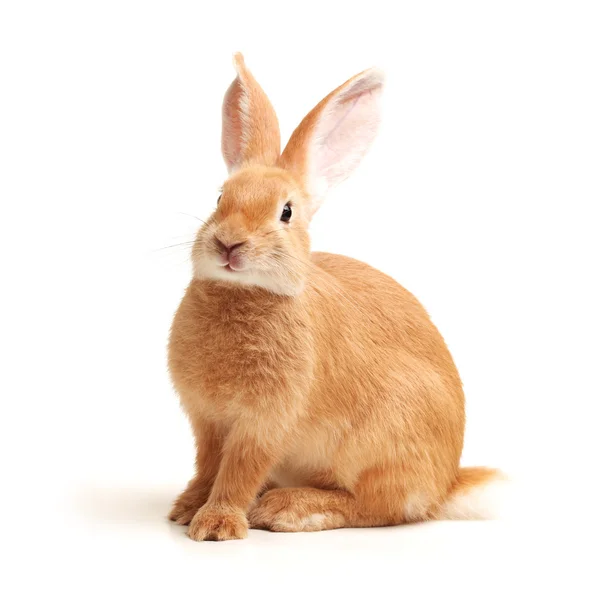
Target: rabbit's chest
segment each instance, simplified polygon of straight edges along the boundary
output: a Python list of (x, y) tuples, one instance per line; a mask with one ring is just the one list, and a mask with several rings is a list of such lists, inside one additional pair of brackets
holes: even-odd
[(192, 304), (184, 298), (173, 324), (169, 347), (169, 365), (173, 381), (186, 410), (191, 413), (201, 413), (212, 420), (230, 423), (242, 416), (251, 417), (254, 413), (274, 409), (279, 400), (287, 401), (290, 396), (289, 388), (306, 379), (306, 367), (308, 352), (306, 337), (300, 329), (293, 330), (282, 323), (281, 313), (276, 310), (244, 310), (238, 307), (224, 311), (215, 306)]
[(182, 338), (174, 340), (171, 363), (176, 363), (175, 378), (183, 387), (199, 394), (208, 401), (221, 402), (235, 402), (244, 390), (252, 389), (257, 385), (264, 385), (277, 378), (277, 352), (273, 348), (267, 332), (264, 327), (249, 326), (244, 323), (226, 323), (203, 320), (189, 327)]

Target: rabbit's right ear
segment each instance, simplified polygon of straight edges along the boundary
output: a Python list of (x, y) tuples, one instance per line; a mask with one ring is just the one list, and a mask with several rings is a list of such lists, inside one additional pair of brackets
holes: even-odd
[(280, 136), (278, 120), (274, 110), (267, 96), (246, 66), (242, 54), (238, 53), (234, 55), (234, 64), (238, 75), (226, 92), (223, 103), (222, 146), (222, 153), (228, 169), (229, 173), (247, 164), (260, 164), (270, 166), (275, 164), (280, 155)]
[(310, 215), (315, 212), (329, 189), (346, 178), (359, 163), (369, 148), (376, 135), (380, 121), (379, 101), (384, 82), (384, 76), (380, 70), (373, 68), (360, 73), (344, 83), (325, 98), (307, 115), (293, 133), (279, 161), (279, 165), (293, 172), (299, 178), (310, 197)]

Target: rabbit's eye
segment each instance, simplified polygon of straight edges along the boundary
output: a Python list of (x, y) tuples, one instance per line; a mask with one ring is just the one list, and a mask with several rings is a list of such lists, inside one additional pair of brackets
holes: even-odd
[(288, 222), (290, 219), (292, 215), (292, 210), (290, 205), (289, 203), (284, 206), (281, 216), (280, 220), (284, 222)]
[(223, 194), (220, 194), (217, 200), (217, 205), (218, 205), (221, 199), (222, 195)]

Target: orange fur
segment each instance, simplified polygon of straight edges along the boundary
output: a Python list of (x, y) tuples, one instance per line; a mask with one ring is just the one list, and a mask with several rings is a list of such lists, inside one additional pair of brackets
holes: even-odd
[[(169, 518), (190, 526), (189, 535), (195, 540), (242, 538), (250, 526), (280, 531), (308, 531), (332, 528), (388, 525), (440, 517), (446, 502), (459, 492), (488, 480), (494, 472), (459, 469), (464, 429), (464, 400), (460, 378), (441, 336), (416, 298), (389, 277), (358, 261), (336, 255), (310, 252), (307, 228), (315, 208), (306, 170), (320, 168), (315, 152), (330, 121), (336, 130), (338, 148), (351, 153), (355, 138), (343, 130), (345, 117), (360, 102), (355, 125), (368, 146), (376, 116), (371, 97), (383, 84), (378, 73), (367, 71), (354, 77), (319, 104), (296, 131), (278, 164), (272, 158), (279, 153), (279, 132), (266, 97), (245, 67), (232, 86), (245, 86), (244, 92), (252, 101), (241, 119), (242, 105), (225, 111), (224, 137), (225, 159), (233, 168), (215, 212), (199, 232), (192, 253), (194, 275), (173, 321), (169, 347), (169, 369), (193, 429), (197, 444), (196, 474), (176, 503)], [(221, 267), (216, 237), (226, 246), (241, 245), (236, 251), (240, 272)], [(285, 203), (290, 203), (294, 214), (288, 223), (278, 220)], [(325, 168), (313, 177), (331, 177)], [(353, 155), (348, 163), (351, 170), (358, 159)]]
[[(275, 163), (279, 156), (279, 127), (275, 112), (268, 99), (247, 68), (241, 54), (237, 53), (234, 57), (234, 65), (238, 74), (225, 94), (223, 105), (223, 122), (222, 151), (226, 162), (230, 170), (250, 163), (271, 165)], [(247, 117), (247, 112), (252, 112), (252, 119)]]

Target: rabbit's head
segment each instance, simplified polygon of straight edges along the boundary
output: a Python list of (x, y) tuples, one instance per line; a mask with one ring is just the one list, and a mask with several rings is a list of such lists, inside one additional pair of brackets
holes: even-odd
[(279, 127), (276, 115), (267, 97), (245, 65), (240, 53), (234, 59), (237, 76), (225, 94), (223, 110), (222, 152), (230, 175), (223, 185), (222, 192), (214, 212), (199, 232), (192, 253), (195, 278), (218, 280), (246, 286), (258, 286), (282, 295), (296, 295), (302, 290), (310, 267), (310, 246), (308, 228), (311, 219), (329, 189), (347, 177), (364, 156), (375, 136), (379, 123), (378, 101), (383, 85), (383, 73), (372, 68), (353, 77), (322, 100), (304, 119), (294, 132), (281, 156)]

